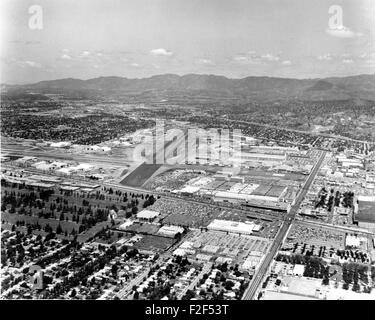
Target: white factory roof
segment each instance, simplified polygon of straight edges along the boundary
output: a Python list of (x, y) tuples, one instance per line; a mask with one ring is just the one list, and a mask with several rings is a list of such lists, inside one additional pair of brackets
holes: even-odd
[(253, 231), (259, 231), (261, 229), (261, 225), (255, 224), (253, 224)]
[(182, 189), (174, 191), (174, 192), (185, 193), (189, 193), (191, 194), (196, 192), (199, 191), (200, 187), (196, 186), (186, 186), (182, 188)]
[(50, 188), (54, 187), (54, 184), (49, 183), (37, 182), (28, 182), (25, 184), (32, 186), (39, 187)]
[(65, 168), (61, 168), (55, 171), (57, 172), (65, 174), (70, 174), (71, 172), (72, 170), (73, 172), (72, 168), (71, 168), (63, 167)]
[(145, 209), (147, 210), (142, 210), (141, 212), (137, 213), (137, 218), (142, 219), (152, 219), (158, 216), (160, 213), (156, 211), (149, 210)]
[(81, 170), (86, 171), (91, 169), (95, 166), (94, 165), (85, 163), (80, 163), (80, 164), (74, 167), (74, 166), (69, 168), (72, 170)]
[(61, 188), (60, 186), (61, 190), (70, 191), (74, 191), (79, 189), (79, 187), (73, 186), (61, 186)]
[(176, 249), (173, 253), (173, 255), (178, 256), (185, 256), (186, 254), (185, 250), (180, 248)]
[(241, 191), (241, 193), (245, 193), (250, 194), (261, 185), (257, 184), (247, 184)]
[(183, 234), (184, 229), (181, 227), (171, 225), (169, 226), (165, 226), (161, 227), (158, 231), (158, 234), (161, 234), (173, 236), (179, 233)]
[(305, 270), (305, 266), (301, 264), (296, 264), (293, 269), (293, 275), (302, 276), (303, 276)]
[(255, 200), (264, 201), (268, 201), (273, 202), (278, 201), (279, 197), (273, 196), (258, 195), (248, 194), (242, 193), (236, 193), (225, 191), (216, 191), (213, 193), (216, 200), (219, 200), (220, 198), (227, 199), (234, 199), (248, 201)]
[(233, 263), (232, 262), (232, 259), (227, 257), (219, 256), (215, 261), (216, 263), (220, 263), (221, 264), (227, 262), (229, 264)]
[(129, 226), (133, 224), (133, 221), (131, 220), (127, 220), (119, 226), (119, 230), (120, 229), (124, 230), (125, 229)]
[(260, 261), (261, 257), (255, 256), (248, 256), (245, 260), (241, 267), (243, 268), (241, 269), (249, 270), (258, 265)]
[(213, 230), (236, 233), (247, 234), (251, 234), (254, 228), (254, 223), (245, 223), (226, 220), (224, 220), (214, 219), (207, 227), (208, 229)]
[(211, 260), (212, 256), (203, 254), (197, 254), (196, 258), (199, 260), (203, 261), (207, 261)]
[(50, 164), (49, 164), (45, 161), (39, 161), (41, 162), (37, 162), (32, 165), (33, 166), (39, 170), (48, 170), (50, 168)]
[(192, 249), (194, 244), (194, 243), (190, 241), (187, 241), (183, 242), (180, 246), (180, 248), (185, 249)]
[(56, 143), (51, 143), (50, 146), (53, 147), (59, 148), (64, 147), (70, 146), (71, 144), (71, 142), (54, 142)]
[(361, 246), (360, 245), (360, 238), (356, 236), (352, 235), (347, 235), (345, 242), (346, 246), (357, 247)]
[(220, 247), (219, 246), (209, 245), (205, 245), (202, 250), (203, 251), (211, 253), (215, 253), (219, 251)]
[(358, 201), (371, 202), (375, 202), (375, 196), (367, 196), (359, 195), (358, 197)]

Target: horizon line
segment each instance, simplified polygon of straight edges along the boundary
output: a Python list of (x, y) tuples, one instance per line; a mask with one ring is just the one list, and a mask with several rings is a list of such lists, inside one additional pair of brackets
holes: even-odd
[(101, 76), (84, 79), (71, 77), (59, 78), (48, 80), (42, 80), (34, 82), (20, 83), (10, 83), (4, 82), (0, 83), (0, 85), (17, 86), (21, 86), (37, 84), (43, 82), (48, 82), (66, 80), (75, 80), (86, 81), (103, 78), (117, 78), (131, 80), (141, 80), (148, 79), (156, 77), (165, 76), (175, 76), (181, 78), (187, 76), (208, 76), (221, 77), (225, 78), (229, 80), (242, 80), (248, 78), (268, 78), (290, 80), (301, 80), (299, 81), (308, 80), (321, 80), (335, 78), (344, 78), (366, 76), (375, 76), (375, 73), (362, 73), (353, 75), (339, 76), (316, 77), (308, 78), (297, 78), (287, 77), (269, 76), (265, 75), (261, 76), (259, 75), (255, 76), (251, 75), (243, 77), (230, 77), (223, 75), (218, 74), (198, 73), (188, 73), (180, 75), (175, 73), (165, 73), (161, 74), (157, 74), (143, 77), (139, 77), (129, 78), (125, 76)]

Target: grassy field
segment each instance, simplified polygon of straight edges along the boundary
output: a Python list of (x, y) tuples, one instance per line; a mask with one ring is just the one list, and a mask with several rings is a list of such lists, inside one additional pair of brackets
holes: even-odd
[(26, 223), (32, 224), (36, 224), (37, 223), (43, 228), (48, 224), (55, 231), (58, 225), (60, 224), (63, 230), (68, 232), (69, 234), (74, 228), (78, 233), (78, 229), (80, 225), (75, 222), (69, 221), (60, 221), (57, 219), (48, 219), (40, 218), (36, 216), (32, 216), (19, 214), (11, 214), (6, 212), (2, 212), (1, 218), (2, 220), (11, 224), (16, 224), (17, 221), (21, 222), (22, 220)]
[(130, 226), (125, 230), (128, 231), (132, 231), (136, 233), (147, 234), (156, 234), (160, 227), (159, 226), (148, 223), (144, 223), (142, 224), (138, 223), (134, 223), (134, 224)]
[(149, 235), (143, 235), (143, 237), (140, 241), (135, 244), (135, 247), (142, 250), (150, 250), (159, 252), (164, 251), (166, 250), (176, 242), (176, 240), (172, 238), (168, 238), (159, 236)]

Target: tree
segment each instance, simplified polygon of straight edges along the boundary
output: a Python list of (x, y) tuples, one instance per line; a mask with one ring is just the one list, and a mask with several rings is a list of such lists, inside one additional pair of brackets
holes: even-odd
[(186, 293), (182, 298), (182, 300), (190, 300), (195, 297), (195, 292), (189, 289), (188, 289)]
[(111, 271), (113, 276), (115, 276), (113, 277), (117, 276), (118, 267), (115, 263), (114, 265), (112, 265)]
[(225, 283), (225, 288), (226, 290), (230, 290), (234, 285), (233, 281), (229, 280), (228, 279)]
[(56, 229), (56, 233), (59, 234), (61, 234), (63, 231), (61, 225), (59, 224)]
[(358, 292), (360, 289), (360, 287), (358, 283), (354, 283), (353, 286), (352, 290), (356, 292)]
[(132, 214), (135, 215), (137, 214), (138, 210), (138, 209), (136, 206), (132, 208)]
[(73, 297), (75, 297), (77, 293), (75, 289), (73, 289), (70, 296)]

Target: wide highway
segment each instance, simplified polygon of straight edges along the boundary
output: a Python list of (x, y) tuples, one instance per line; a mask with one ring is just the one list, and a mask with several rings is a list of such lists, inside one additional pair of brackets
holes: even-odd
[(320, 157), (314, 167), (300, 192), (297, 197), (295, 202), (292, 206), (281, 227), (268, 252), (261, 263), (261, 264), (255, 273), (253, 278), (249, 286), (245, 292), (242, 298), (244, 300), (252, 300), (257, 292), (268, 269), (274, 257), (278, 251), (287, 233), (289, 228), (293, 221), (304, 198), (315, 178), (320, 169), (325, 157), (326, 153), (325, 151), (321, 153)]

